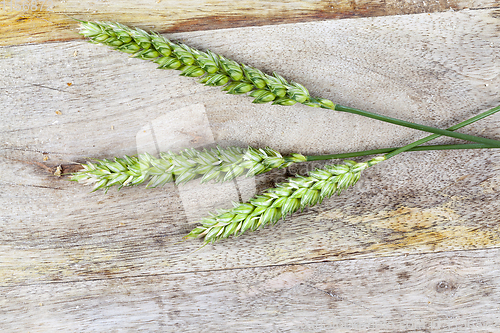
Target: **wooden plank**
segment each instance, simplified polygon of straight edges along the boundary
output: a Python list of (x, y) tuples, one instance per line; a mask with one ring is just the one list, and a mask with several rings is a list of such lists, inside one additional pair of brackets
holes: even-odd
[[(357, 187), (291, 218), (277, 226), (196, 251), (200, 242), (178, 242), (191, 228), (179, 188), (154, 189), (130, 188), (117, 192), (89, 194), (87, 189), (53, 175), (54, 167), (92, 157), (110, 157), (137, 152), (139, 135), (154, 128), (172, 129), (169, 116), (180, 109), (202, 104), (216, 143), (275, 147), (284, 152), (318, 153), (366, 149), (411, 141), (423, 135), (352, 116), (299, 106), (289, 107), (251, 104), (247, 96), (230, 96), (172, 72), (155, 70), (154, 65), (96, 45), (77, 41), (62, 43), (1, 47), (0, 103), (6, 107), (0, 122), (2, 165), (0, 207), (9, 207), (0, 220), (0, 281), (5, 288), (23, 284), (76, 281), (241, 268), (385, 256), (397, 254), (495, 248), (499, 246), (498, 193), (499, 153), (494, 151), (414, 153), (401, 156), (368, 170)], [(274, 70), (309, 87), (312, 93), (345, 104), (419, 122), (447, 127), (498, 103), (499, 72), (498, 59), (498, 21), (495, 10), (334, 21), (177, 34), (173, 36), (189, 44), (214, 51), (269, 71)], [(493, 116), (463, 131), (498, 138), (499, 116)], [(254, 189), (261, 190), (299, 170), (291, 168), (258, 178)], [(194, 188), (202, 200), (204, 187)], [(226, 198), (214, 206), (228, 205)], [(209, 206), (198, 211), (205, 215)]]
[(452, 10), (475, 9), (498, 7), (497, 0), (456, 0), (406, 1), (392, 0), (386, 1), (374, 0), (332, 1), (328, 0), (312, 1), (290, 0), (286, 1), (250, 0), (229, 1), (193, 0), (180, 1), (168, 0), (147, 1), (143, 0), (113, 2), (91, 1), (80, 2), (75, 0), (63, 1), (37, 1), (36, 7), (32, 1), (19, 0), (17, 5), (7, 0), (0, 4), (0, 45), (9, 45), (68, 40), (78, 38), (74, 31), (77, 25), (67, 15), (80, 19), (95, 20), (112, 20), (162, 32), (175, 32), (216, 29), (311, 21), (341, 18), (381, 16), (440, 12)]
[[(408, 153), (367, 170), (355, 188), (270, 228), (198, 250), (199, 241), (178, 242), (193, 227), (193, 213), (204, 215), (209, 209), (229, 204), (231, 189), (218, 190), (218, 202), (205, 201), (207, 186), (145, 190), (141, 187), (95, 194), (54, 174), (60, 164), (66, 173), (87, 157), (109, 157), (175, 146), (171, 141), (202, 143), (208, 138), (222, 145), (272, 146), (282, 151), (312, 154), (358, 150), (409, 142), (423, 135), (357, 117), (299, 106), (287, 108), (267, 105), (252, 105), (246, 96), (229, 96), (171, 72), (154, 70), (154, 65), (93, 44), (72, 42), (0, 47), (0, 103), (5, 109), (0, 115), (0, 208), (0, 328), (4, 332), (99, 331), (163, 331), (348, 332), (359, 331), (382, 332), (495, 332), (500, 329), (498, 296), (500, 223), (498, 219), (500, 154), (496, 151)], [(500, 102), (499, 23), (496, 9), (333, 21), (176, 34), (172, 36), (194, 46), (214, 51), (304, 84), (315, 94), (343, 104), (444, 128)], [(258, 177), (255, 183), (237, 182), (240, 197), (264, 188), (297, 172), (302, 173), (320, 164), (308, 164)], [(463, 131), (498, 139), (500, 117), (493, 116)], [(185, 202), (191, 194), (205, 205), (195, 211)], [(189, 114), (184, 130), (180, 126), (179, 111)]]
[[(401, 171), (402, 165), (415, 163), (409, 157), (366, 172), (364, 181), (340, 197), (328, 200), (320, 206), (298, 214), (277, 226), (199, 250), (200, 242), (179, 242), (192, 225), (185, 220), (182, 202), (172, 185), (160, 190), (143, 191), (142, 187), (105, 195), (98, 193), (89, 194), (76, 184), (68, 184), (29, 165), (3, 164), (1, 169), (16, 172), (17, 183), (2, 184), (2, 205), (11, 207), (11, 213), (5, 212), (1, 224), (1, 254), (0, 280), (3, 286), (54, 281), (69, 281), (193, 271), (200, 271), (384, 256), (408, 253), (422, 253), (461, 249), (495, 248), (499, 246), (498, 183), (499, 154), (490, 156), (486, 153), (450, 154), (419, 154), (413, 157), (428, 161)], [(456, 161), (452, 166), (437, 166), (431, 162), (433, 158)], [(260, 179), (259, 185), (271, 182), (270, 178)], [(24, 155), (24, 160), (37, 160), (34, 153), (32, 159)], [(391, 177), (395, 180), (388, 186), (387, 177)]]
[(225, 332), (429, 332), (449, 333), (470, 332), (498, 332), (500, 328), (499, 311), (500, 249), (459, 252), (449, 252), (322, 263), (147, 276), (116, 279), (112, 278), (77, 282), (26, 285), (1, 288), (0, 307), (0, 324), (4, 332), (41, 332), (64, 331), (92, 332), (100, 331)]

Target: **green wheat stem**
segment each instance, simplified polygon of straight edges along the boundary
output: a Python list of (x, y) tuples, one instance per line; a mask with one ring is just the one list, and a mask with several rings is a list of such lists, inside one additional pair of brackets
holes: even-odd
[[(233, 236), (239, 236), (248, 230), (254, 231), (268, 225), (276, 224), (279, 220), (304, 208), (321, 203), (323, 199), (329, 197), (334, 193), (338, 193), (350, 186), (354, 185), (359, 180), (362, 171), (369, 167), (405, 151), (416, 150), (466, 149), (491, 148), (487, 145), (481, 144), (453, 145), (419, 146), (421, 144), (440, 136), (436, 134), (417, 141), (411, 144), (397, 149), (389, 148), (343, 154), (315, 156), (306, 156), (306, 161), (313, 161), (329, 159), (354, 157), (371, 154), (390, 152), (383, 156), (376, 157), (365, 163), (357, 163), (353, 161), (344, 161), (345, 165), (335, 165), (315, 170), (306, 177), (291, 178), (287, 183), (280, 184), (275, 188), (269, 189), (245, 203), (233, 203), (233, 208), (228, 210), (222, 210), (201, 220), (200, 225), (194, 228), (185, 238), (203, 238), (205, 245)], [(500, 105), (449, 128), (451, 130), (456, 130), (500, 111)]]
[[(399, 147), (377, 149), (355, 152), (323, 155), (305, 156), (301, 154), (293, 154), (289, 156), (283, 156), (278, 152), (270, 148), (258, 149), (250, 147), (246, 149), (237, 147), (204, 150), (186, 149), (177, 154), (171, 152), (161, 153), (159, 159), (147, 153), (119, 158), (109, 159), (95, 159), (91, 162), (81, 165), (83, 169), (72, 174), (70, 179), (85, 184), (93, 185), (93, 191), (100, 189), (107, 191), (115, 185), (119, 189), (125, 186), (131, 186), (145, 183), (147, 188), (154, 188), (172, 182), (179, 185), (195, 179), (201, 178), (201, 184), (213, 180), (217, 182), (229, 181), (240, 176), (250, 177), (264, 173), (276, 168), (285, 168), (294, 163), (313, 161), (349, 158), (386, 153), (394, 151)], [(456, 145), (432, 145), (415, 147), (407, 151), (447, 150), (458, 149), (494, 149), (484, 144), (458, 144)]]
[[(443, 135), (477, 143), (482, 143), (488, 145), (492, 147), (500, 147), (498, 144), (500, 141), (486, 138), (478, 137), (466, 134), (458, 133), (454, 133), (453, 130), (447, 129), (439, 129), (425, 125), (417, 124), (394, 118), (380, 115), (365, 111), (349, 107), (338, 105), (336, 105), (332, 108), (327, 107), (332, 110), (346, 112), (356, 114), (375, 119), (380, 120), (394, 124), (419, 130), (434, 133), (433, 138), (427, 140), (422, 142), (423, 143)], [(464, 126), (460, 126), (459, 128)], [(427, 137), (430, 138), (431, 136)], [(404, 147), (400, 148), (403, 149)]]
[[(203, 238), (204, 245), (234, 236), (239, 236), (248, 231), (255, 231), (266, 226), (272, 225), (292, 214), (320, 203), (325, 199), (336, 193), (340, 195), (342, 191), (352, 186), (360, 179), (362, 171), (370, 167), (386, 160), (385, 156), (378, 156), (366, 162), (357, 163), (346, 159), (343, 164), (328, 165), (320, 169), (316, 169), (305, 176), (298, 176), (267, 190), (244, 203), (233, 203), (233, 208), (225, 210), (219, 210), (200, 220), (198, 225), (186, 235), (185, 239)], [(385, 150), (390, 151), (394, 148), (385, 148), (383, 149), (353, 153), (317, 156), (306, 156), (308, 161), (337, 158), (353, 157)], [(447, 145), (414, 147), (415, 150), (447, 149), (451, 147), (458, 149), (492, 148), (483, 145), (473, 144), (471, 145)]]
[[(477, 121), (494, 114), (500, 111), (500, 106), (496, 106), (496, 107), (481, 113), (460, 123), (455, 125), (447, 129), (450, 131), (454, 131), (463, 127), (471, 124)], [(427, 142), (435, 139), (442, 136), (438, 134), (434, 134), (427, 137), (421, 139), (405, 146), (397, 149), (385, 155), (385, 158), (388, 159), (396, 155), (405, 151), (411, 150), (415, 147), (419, 146)]]
[(179, 42), (174, 43), (155, 32), (150, 33), (138, 28), (133, 29), (117, 22), (90, 22), (77, 20), (81, 25), (82, 29), (80, 33), (89, 38), (91, 42), (104, 44), (141, 59), (153, 61), (158, 64), (160, 69), (178, 69), (183, 76), (200, 78), (200, 82), (210, 86), (223, 86), (223, 90), (230, 94), (248, 94), (254, 98), (253, 103), (264, 103), (273, 102), (273, 104), (288, 106), (298, 103), (313, 107), (318, 107), (360, 115), (402, 126), (437, 134), (489, 145), (493, 147), (500, 147), (500, 141), (463, 134), (409, 122), (349, 107), (338, 105), (327, 99), (316, 97), (312, 97), (304, 86), (295, 82), (288, 82), (281, 76), (276, 73), (269, 75), (255, 68), (234, 61), (209, 51), (205, 52), (197, 50)]
[[(360, 151), (347, 153), (343, 153), (323, 155), (305, 156), (308, 161), (329, 160), (334, 159), (338, 159), (351, 158), (372, 155), (382, 154), (386, 153), (390, 153), (394, 151), (404, 147), (393, 147), (391, 148), (382, 148), (370, 150)], [(404, 151), (424, 151), (447, 150), (452, 150), (475, 149), (494, 149), (497, 147), (491, 147), (487, 145), (481, 144), (451, 144), (449, 145), (429, 145), (414, 147)]]
[[(311, 156), (306, 156), (308, 161), (333, 159), (340, 158), (349, 158), (368, 155), (388, 153), (384, 157), (386, 160), (400, 153), (407, 151), (443, 150), (460, 149), (475, 149), (494, 148), (484, 144), (472, 144), (444, 145), (422, 146), (420, 145), (442, 136), (438, 134), (434, 134), (424, 138), (402, 147), (394, 148), (384, 148), (364, 151), (349, 153), (329, 155)], [(459, 123), (448, 128), (449, 131), (454, 131), (492, 115), (500, 111), (500, 106), (497, 106)]]

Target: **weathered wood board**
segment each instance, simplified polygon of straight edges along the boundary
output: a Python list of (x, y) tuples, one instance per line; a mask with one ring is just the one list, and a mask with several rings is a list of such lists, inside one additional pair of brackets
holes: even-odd
[(74, 39), (73, 30), (78, 26), (72, 18), (91, 20), (113, 20), (147, 29), (163, 32), (195, 31), (286, 23), (301, 22), (339, 18), (382, 16), (441, 12), (468, 9), (475, 10), (500, 6), (497, 0), (383, 0), (344, 0), (340, 1), (322, 0), (313, 1), (293, 0), (280, 1), (272, 0), (186, 0), (182, 1), (172, 0), (99, 1), (53, 0), (3, 0), (0, 4), (0, 45), (8, 45)]
[[(0, 327), (4, 332), (91, 331), (170, 331), (341, 332), (499, 332), (500, 222), (498, 215), (500, 154), (495, 150), (483, 151), (406, 153), (367, 170), (357, 186), (276, 226), (199, 249), (200, 241), (179, 241), (194, 226), (195, 216), (202, 216), (215, 207), (228, 206), (236, 188), (241, 198), (248, 196), (298, 172), (302, 173), (320, 164), (296, 166), (257, 177), (256, 181), (240, 180), (226, 188), (193, 185), (146, 190), (142, 187), (90, 193), (88, 188), (54, 175), (58, 164), (70, 172), (73, 163), (92, 157), (100, 158), (204, 144), (270, 146), (286, 153), (320, 154), (378, 148), (408, 143), (426, 134), (354, 116), (299, 106), (253, 105), (248, 97), (228, 95), (170, 71), (155, 70), (155, 65), (82, 40), (22, 45), (24, 38), (3, 40), (0, 50), (1, 159), (0, 234)], [(190, 32), (167, 35), (196, 47), (213, 51), (304, 84), (312, 93), (354, 107), (444, 128), (500, 103), (500, 14), (493, 8), (412, 15), (377, 17)], [(468, 127), (461, 132), (500, 139), (498, 114)], [(156, 24), (153, 17), (139, 19), (144, 27)], [(182, 114), (191, 115), (181, 127)], [(195, 198), (199, 206), (189, 206)]]
[(198, 332), (239, 332), (244, 330), (251, 332), (498, 332), (498, 289), (500, 272), (499, 249), (462, 252), (448, 252), (432, 254), (294, 265), (213, 271), (206, 271), (164, 275), (132, 276), (120, 279), (100, 279), (69, 283), (50, 283), (2, 288), (0, 320), (4, 331), (14, 332), (65, 331), (91, 332), (99, 331)]

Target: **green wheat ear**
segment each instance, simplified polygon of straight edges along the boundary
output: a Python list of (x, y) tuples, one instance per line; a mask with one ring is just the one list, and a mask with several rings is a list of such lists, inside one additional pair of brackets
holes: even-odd
[(255, 68), (234, 61), (209, 51), (205, 52), (197, 50), (179, 42), (175, 43), (156, 33), (150, 33), (138, 28), (134, 29), (116, 22), (93, 22), (79, 21), (81, 25), (81, 34), (89, 38), (91, 42), (104, 44), (138, 58), (154, 61), (162, 69), (175, 69), (180, 71), (182, 76), (199, 77), (201, 82), (210, 86), (223, 86), (223, 90), (231, 94), (248, 94), (254, 98), (253, 103), (269, 103), (286, 106), (300, 103), (309, 106), (355, 114), (406, 127), (432, 133), (488, 145), (492, 147), (500, 147), (500, 141), (465, 134), (414, 123), (353, 108), (336, 104), (329, 100), (311, 96), (306, 88), (300, 84), (293, 82), (289, 83), (278, 74), (268, 75)]
[(71, 180), (94, 185), (93, 190), (103, 189), (107, 191), (110, 187), (118, 186), (118, 190), (124, 186), (132, 186), (147, 183), (147, 187), (153, 187), (162, 186), (169, 182), (181, 184), (200, 177), (202, 183), (214, 180), (218, 182), (228, 181), (242, 175), (249, 177), (263, 173), (275, 168), (284, 168), (294, 163), (306, 161), (306, 157), (300, 154), (295, 154), (283, 157), (279, 152), (268, 147), (264, 149), (231, 147), (227, 148), (216, 148), (200, 150), (186, 149), (177, 154), (171, 152), (161, 153), (159, 159), (147, 153), (136, 156), (126, 156), (112, 160), (104, 159), (82, 164), (83, 170), (76, 172), (71, 176)]
[(89, 38), (91, 42), (104, 44), (122, 52), (128, 53), (138, 58), (152, 61), (158, 64), (160, 69), (173, 69), (181, 71), (180, 75), (190, 77), (200, 77), (199, 82), (209, 86), (223, 86), (222, 90), (230, 94), (247, 94), (254, 98), (253, 103), (270, 103), (286, 106), (301, 103), (313, 107), (321, 107), (332, 109), (336, 106), (331, 100), (311, 97), (308, 91), (303, 85), (293, 82), (289, 83), (283, 77), (276, 73), (269, 75), (253, 67), (241, 64), (209, 51), (204, 52), (190, 47), (180, 42), (173, 42), (154, 32), (149, 33), (139, 28), (134, 29), (116, 22), (94, 22), (80, 21), (81, 27), (80, 34)]
[(196, 238), (204, 238), (204, 244), (212, 243), (231, 236), (238, 236), (249, 230), (254, 231), (268, 225), (274, 225), (281, 219), (299, 210), (318, 204), (335, 193), (339, 194), (345, 189), (355, 184), (360, 178), (362, 171), (369, 167), (385, 160), (383, 156), (373, 158), (369, 162), (358, 163), (347, 160), (343, 164), (330, 166), (310, 172), (308, 176), (292, 178), (274, 188), (269, 189), (245, 203), (234, 203), (232, 209), (219, 211), (200, 221), (201, 225), (192, 230), (185, 238), (189, 239)]

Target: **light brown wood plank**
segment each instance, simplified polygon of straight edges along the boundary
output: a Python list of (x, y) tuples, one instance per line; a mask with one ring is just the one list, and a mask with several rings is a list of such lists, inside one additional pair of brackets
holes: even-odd
[(88, 1), (82, 2), (74, 0), (64, 1), (45, 0), (43, 6), (41, 0), (36, 7), (30, 7), (32, 2), (19, 0), (19, 6), (24, 5), (23, 9), (6, 0), (5, 4), (0, 4), (0, 45), (10, 45), (69, 40), (79, 37), (73, 32), (78, 25), (67, 16), (89, 20), (112, 20), (162, 32), (177, 32), (228, 28), (302, 22), (342, 18), (383, 16), (440, 12), (452, 10), (475, 9), (498, 7), (498, 2), (494, 0), (463, 0), (399, 1), (395, 0), (385, 1), (375, 0), (331, 1), (327, 0), (313, 1), (290, 0), (286, 1), (242, 0), (237, 1), (187, 0), (182, 2), (170, 0), (144, 1)]
[(65, 331), (93, 332), (97, 331), (226, 332), (448, 332), (497, 332), (500, 328), (499, 310), (500, 249), (462, 252), (447, 252), (430, 254), (272, 267), (267, 267), (109, 279), (62, 283), (38, 284), (0, 288), (0, 324), (4, 332), (42, 332)]
[[(253, 105), (247, 96), (231, 96), (168, 71), (155, 70), (154, 65), (94, 44), (73, 42), (1, 47), (0, 103), (5, 107), (0, 123), (2, 143), (0, 207), (7, 207), (0, 220), (0, 280), (3, 286), (165, 274), (376, 257), (399, 254), (495, 248), (499, 247), (498, 192), (499, 152), (493, 151), (410, 153), (369, 169), (355, 188), (291, 218), (277, 226), (199, 250), (200, 241), (177, 243), (192, 226), (179, 190), (170, 185), (162, 189), (129, 188), (119, 191), (88, 193), (89, 189), (54, 176), (53, 167), (92, 157), (108, 157), (132, 154), (153, 141), (137, 141), (143, 132), (156, 127), (156, 134), (169, 132), (174, 124), (167, 122), (177, 110), (202, 104), (216, 143), (273, 147), (285, 153), (296, 152), (311, 154), (368, 149), (419, 139), (423, 134), (353, 116), (298, 106)], [(305, 84), (312, 93), (345, 104), (427, 124), (446, 127), (499, 103), (498, 22), (494, 9), (476, 11), (347, 20), (186, 33), (172, 36), (194, 46), (214, 51), (269, 71), (276, 70), (287, 78)], [(499, 139), (499, 116), (493, 116), (463, 131)], [(287, 176), (282, 170), (258, 178), (255, 189), (260, 190)], [(201, 202), (207, 195), (203, 187), (193, 188)], [(214, 206), (230, 205), (229, 200), (222, 198)], [(207, 204), (195, 213), (205, 214), (211, 206)], [(293, 174), (299, 169), (290, 167), (287, 174)]]

